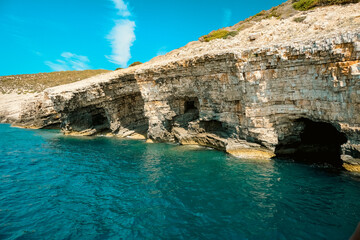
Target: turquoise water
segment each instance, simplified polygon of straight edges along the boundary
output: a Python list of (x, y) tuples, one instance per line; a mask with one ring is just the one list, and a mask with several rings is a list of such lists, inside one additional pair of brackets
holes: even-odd
[(282, 161), (260, 162), (237, 159), (220, 152), (203, 148), (165, 144), (147, 144), (141, 141), (125, 140), (104, 137), (90, 138), (79, 138), (62, 136), (58, 131), (48, 130), (26, 130), (13, 128), (0, 124), (0, 239), (348, 239), (360, 219), (360, 182), (358, 178), (349, 174), (328, 169)]

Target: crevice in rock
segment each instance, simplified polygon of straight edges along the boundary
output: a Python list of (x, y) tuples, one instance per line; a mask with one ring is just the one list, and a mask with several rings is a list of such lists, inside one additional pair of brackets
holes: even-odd
[(149, 126), (149, 119), (145, 116), (144, 105), (144, 101), (139, 91), (138, 93), (133, 94), (122, 97), (113, 102), (111, 109), (111, 116), (108, 118), (112, 119), (113, 123), (112, 131), (116, 134), (123, 137), (129, 137), (135, 134), (140, 135), (146, 137)]
[(60, 129), (60, 125), (61, 125), (58, 121), (57, 123), (53, 123), (45, 126), (40, 129)]
[(199, 127), (205, 131), (205, 132), (214, 134), (220, 137), (226, 138), (229, 137), (228, 130), (226, 126), (221, 122), (217, 120), (208, 120), (210, 121), (201, 120), (199, 124)]
[(187, 97), (189, 98), (179, 99), (177, 100), (178, 104), (175, 105), (179, 106), (178, 109), (173, 109), (179, 114), (173, 118), (172, 123), (175, 127), (182, 127), (186, 129), (188, 129), (189, 125), (189, 123), (199, 118), (199, 112), (200, 104), (198, 98), (194, 97), (193, 98)]
[(337, 130), (332, 124), (324, 122), (316, 122), (306, 118), (300, 118), (293, 123), (292, 126), (287, 135), (280, 139), (275, 151), (276, 157), (289, 158), (293, 159), (298, 162), (322, 164), (329, 164), (336, 167), (341, 167), (343, 162), (340, 157), (341, 155), (341, 145), (347, 142), (347, 139), (345, 134)]
[(96, 113), (96, 114), (91, 116), (92, 126), (94, 128), (96, 128), (98, 126), (103, 126), (108, 124), (107, 118), (105, 114), (103, 113), (105, 112), (98, 112), (100, 113)]
[(83, 108), (83, 109), (73, 112), (66, 114), (64, 114), (62, 124), (61, 122), (61, 127), (66, 133), (77, 132), (86, 135), (92, 135), (106, 132), (110, 132), (110, 124), (105, 111), (104, 108)]
[(197, 98), (196, 100), (192, 100), (185, 101), (184, 106), (184, 113), (195, 112), (199, 113), (197, 112), (199, 112), (198, 108), (199, 107), (195, 105), (195, 101), (198, 103), (198, 102)]

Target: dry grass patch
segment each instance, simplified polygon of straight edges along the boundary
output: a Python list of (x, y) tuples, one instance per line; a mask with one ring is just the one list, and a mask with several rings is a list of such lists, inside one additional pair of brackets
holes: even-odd
[(135, 61), (137, 62), (133, 62), (133, 63), (129, 65), (129, 67), (138, 66), (136, 65), (141, 65), (142, 63), (143, 62)]
[(16, 75), (4, 76), (0, 76), (0, 92), (3, 93), (17, 92), (18, 93), (31, 93), (40, 92), (49, 87), (52, 87), (70, 83), (82, 80), (99, 74), (109, 72), (109, 70), (86, 70), (82, 71), (64, 71), (47, 73), (29, 74)]

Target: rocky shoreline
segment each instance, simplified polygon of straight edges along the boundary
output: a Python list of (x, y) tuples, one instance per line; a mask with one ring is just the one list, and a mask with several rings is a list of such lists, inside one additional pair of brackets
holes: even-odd
[[(308, 162), (325, 162), (354, 171), (360, 171), (360, 15), (357, 22), (356, 14), (360, 12), (360, 3), (345, 7), (330, 7), (310, 12), (306, 18), (312, 19), (317, 14), (335, 14), (339, 9), (350, 14), (341, 17), (343, 21), (353, 19), (349, 28), (337, 29), (314, 39), (309, 35), (283, 43), (260, 42), (265, 30), (258, 39), (250, 39), (254, 43), (252, 47), (247, 47), (251, 43), (242, 36), (205, 43), (196, 42), (157, 58), (138, 66), (103, 74), (78, 82), (46, 89), (40, 93), (21, 98), (15, 103), (4, 94), (0, 96), (0, 121), (23, 127), (41, 128), (60, 127), (65, 134), (82, 135), (110, 134), (121, 137), (141, 138), (153, 142), (177, 142), (181, 144), (195, 144), (212, 147), (229, 153), (237, 157), (269, 159), (275, 156), (297, 158), (301, 156), (298, 160)], [(270, 29), (277, 27), (268, 20), (260, 23)], [(245, 30), (244, 35), (249, 34), (259, 26)], [(329, 19), (327, 25), (332, 26), (338, 19)], [(284, 21), (275, 23), (284, 27), (289, 23)], [(326, 26), (318, 31), (326, 32)]]

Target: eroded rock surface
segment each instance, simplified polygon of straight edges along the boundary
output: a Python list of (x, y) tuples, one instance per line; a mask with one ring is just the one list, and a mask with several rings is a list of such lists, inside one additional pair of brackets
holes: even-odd
[[(356, 70), (360, 63), (359, 32), (347, 33), (331, 38), (289, 46), (245, 50), (239, 54), (233, 53), (206, 55), (200, 57), (179, 61), (158, 68), (138, 69), (136, 75), (145, 103), (145, 113), (149, 120), (149, 137), (156, 140), (187, 142), (196, 142), (205, 146), (214, 141), (217, 147), (224, 150), (231, 146), (231, 152), (240, 152), (249, 148), (259, 150), (267, 149), (274, 153), (276, 147), (280, 144), (289, 146), (301, 141), (300, 133), (305, 129), (298, 124), (298, 119), (307, 119), (317, 122), (331, 123), (339, 132), (345, 133), (347, 145), (343, 143), (343, 160), (347, 159), (349, 154), (358, 143), (360, 116), (359, 75)], [(189, 118), (186, 105), (194, 105), (197, 117)], [(203, 134), (211, 133), (212, 138)], [(245, 141), (254, 145), (244, 144)], [(221, 144), (219, 139), (224, 139)], [(184, 128), (180, 132), (179, 127)]]
[[(297, 33), (290, 31), (292, 39), (287, 41), (284, 36), (277, 37), (274, 29), (284, 30), (291, 19), (273, 24), (271, 19), (261, 23), (264, 30), (256, 40), (250, 42), (246, 34), (257, 30), (259, 26), (247, 29), (243, 36), (237, 36), (229, 40), (216, 40), (209, 43), (192, 43), (182, 48), (138, 66), (105, 74), (75, 83), (47, 89), (23, 107), (19, 119), (13, 121), (17, 124), (45, 127), (59, 123), (66, 134), (92, 135), (102, 133), (110, 133), (120, 136), (145, 137), (154, 141), (178, 142), (182, 144), (197, 144), (216, 148), (240, 157), (261, 158), (270, 158), (274, 156), (292, 157), (303, 154), (305, 160), (310, 156), (315, 156), (319, 162), (324, 161), (336, 165), (345, 163), (347, 169), (360, 169), (360, 23), (359, 19), (360, 3), (348, 6), (322, 8), (309, 13), (305, 23), (324, 34), (315, 33), (297, 37)], [(326, 18), (326, 22), (314, 24), (317, 16)], [(334, 22), (341, 20), (341, 29), (334, 27)], [(339, 11), (349, 14), (332, 18)], [(312, 132), (316, 135), (313, 140), (310, 136)], [(264, 33), (272, 33), (266, 39)]]
[(128, 73), (113, 73), (105, 74), (100, 77), (93, 78), (88, 80), (45, 90), (45, 94), (50, 98), (54, 106), (55, 111), (61, 114), (61, 127), (65, 134), (86, 135), (91, 135), (103, 133), (110, 133), (125, 137), (126, 136), (138, 136), (146, 134), (148, 122), (144, 114), (144, 102), (137, 83), (132, 72)]

